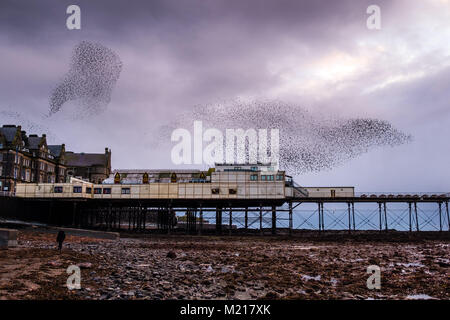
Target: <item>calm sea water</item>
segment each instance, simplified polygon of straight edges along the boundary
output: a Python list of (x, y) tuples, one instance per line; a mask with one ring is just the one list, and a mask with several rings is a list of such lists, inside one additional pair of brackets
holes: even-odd
[[(449, 230), (449, 224), (445, 204), (441, 205), (441, 219), (439, 216), (439, 208), (437, 203), (418, 203), (417, 210), (418, 225), (421, 231), (439, 231), (441, 224), (444, 231)], [(379, 230), (380, 224), (379, 208), (377, 203), (355, 203), (355, 226), (356, 230)], [(347, 204), (332, 203), (324, 204), (324, 219), (325, 229), (330, 230), (347, 230), (349, 225), (348, 210)], [(319, 222), (317, 203), (303, 203), (294, 209), (293, 214), (293, 227), (296, 229), (303, 229), (318, 230)], [(394, 229), (400, 231), (405, 231), (409, 230), (409, 211), (408, 204), (404, 203), (387, 203), (386, 208), (387, 223), (388, 229)], [(259, 212), (248, 212), (248, 218), (249, 228), (259, 229), (259, 218)], [(233, 211), (232, 218), (232, 223), (239, 228), (244, 226), (244, 211), (237, 212)], [(277, 227), (289, 227), (288, 212), (277, 212)], [(271, 219), (272, 215), (270, 208), (265, 208), (263, 212), (263, 228), (270, 228), (272, 223)], [(215, 223), (215, 211), (204, 211), (203, 218), (213, 224)], [(229, 211), (224, 209), (222, 215), (222, 224), (229, 225)], [(414, 208), (412, 206), (411, 219), (412, 229), (416, 231), (416, 222)], [(382, 228), (385, 229), (384, 214), (384, 207), (382, 207)], [(287, 209), (287, 206), (283, 206), (282, 209)], [(350, 226), (353, 228), (353, 219)]]

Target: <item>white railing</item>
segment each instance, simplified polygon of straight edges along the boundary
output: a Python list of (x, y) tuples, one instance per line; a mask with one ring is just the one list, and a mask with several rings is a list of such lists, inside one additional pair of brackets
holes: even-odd
[(446, 198), (450, 197), (450, 193), (440, 191), (442, 192), (355, 192), (355, 197), (366, 198)]

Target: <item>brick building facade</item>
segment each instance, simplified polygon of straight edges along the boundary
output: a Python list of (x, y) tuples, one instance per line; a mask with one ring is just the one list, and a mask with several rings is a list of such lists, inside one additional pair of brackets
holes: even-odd
[(27, 136), (26, 132), (21, 130), (21, 126), (9, 125), (4, 125), (0, 130), (0, 186), (2, 191), (13, 191), (16, 183), (37, 182), (46, 182), (50, 183), (59, 182), (64, 182), (66, 178), (65, 153), (65, 145), (47, 145), (46, 135), (44, 133), (42, 136), (32, 135)]
[(69, 176), (80, 177), (95, 183), (100, 183), (105, 179), (109, 177), (111, 170), (111, 149), (105, 148), (105, 154), (85, 153), (76, 153), (65, 150), (65, 144), (57, 145), (48, 145), (46, 135), (39, 136), (35, 134), (28, 135), (22, 130), (20, 125), (3, 125), (0, 129), (0, 191), (13, 192), (17, 183), (45, 183), (66, 182)]
[(102, 181), (108, 178), (111, 172), (111, 150), (105, 147), (105, 151), (103, 154), (99, 153), (82, 153), (66, 152), (68, 175), (81, 178), (89, 181), (95, 183), (102, 183)]

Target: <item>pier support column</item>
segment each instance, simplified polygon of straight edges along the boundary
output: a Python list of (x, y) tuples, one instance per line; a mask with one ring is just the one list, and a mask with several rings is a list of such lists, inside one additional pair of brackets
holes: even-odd
[(276, 234), (276, 221), (277, 217), (276, 212), (276, 206), (272, 206), (272, 234)]
[(232, 231), (232, 207), (230, 207), (229, 212), (229, 235), (231, 235)]
[(262, 236), (263, 232), (262, 224), (263, 220), (263, 210), (262, 206), (260, 206), (259, 219), (259, 225), (260, 233)]
[(412, 206), (411, 202), (408, 203), (409, 211), (409, 231), (412, 232)]
[(201, 204), (199, 207), (199, 227), (198, 234), (201, 235), (203, 230), (203, 209)]
[[(129, 207), (127, 207), (126, 210), (125, 210), (128, 216), (128, 229), (130, 232), (131, 228), (131, 213)], [(159, 220), (158, 222), (158, 229), (159, 227)]]
[(147, 208), (145, 205), (144, 212), (144, 227), (143, 225), (144, 229), (144, 233), (146, 231), (146, 227), (147, 213)]
[(350, 234), (351, 231), (351, 205), (349, 201), (348, 203), (348, 230)]
[(382, 203), (384, 204), (384, 213), (385, 231), (388, 231), (388, 226), (387, 213), (386, 202)]
[(379, 208), (379, 231), (382, 231), (382, 210), (381, 206), (382, 208), (382, 203), (380, 202), (378, 202)]
[(108, 205), (108, 211), (107, 213), (108, 217), (107, 226), (107, 230), (110, 230), (111, 229), (112, 221), (112, 205), (110, 202)]
[(222, 230), (222, 208), (218, 207), (216, 209), (216, 233), (221, 234)]
[(289, 201), (289, 235), (292, 235), (293, 223), (292, 217), (293, 215), (293, 210), (292, 201)]
[(118, 230), (122, 229), (121, 228), (121, 218), (122, 208), (120, 207), (117, 208), (118, 212)]
[(449, 233), (450, 231), (450, 218), (448, 205), (448, 201), (446, 201), (446, 212), (447, 218), (448, 228)]
[(440, 202), (438, 202), (439, 212), (439, 218), (440, 232), (442, 232), (442, 203)]
[(352, 216), (353, 224), (353, 228), (354, 232), (356, 230), (355, 215), (354, 202), (351, 203), (352, 209)]
[(173, 224), (174, 215), (174, 211), (172, 205), (173, 204), (169, 204), (167, 208), (167, 210), (164, 210), (166, 215), (166, 220), (165, 218), (166, 223), (167, 233), (168, 234), (170, 235), (172, 230)]
[(245, 227), (244, 225), (246, 231), (248, 228), (248, 207), (246, 207), (245, 210), (245, 216), (244, 221)]
[(414, 202), (415, 220), (416, 218), (416, 230), (419, 231), (419, 226), (418, 215), (417, 206), (417, 202)]
[(320, 202), (316, 203), (318, 204), (318, 209), (319, 225), (319, 231), (321, 231), (321, 204)]

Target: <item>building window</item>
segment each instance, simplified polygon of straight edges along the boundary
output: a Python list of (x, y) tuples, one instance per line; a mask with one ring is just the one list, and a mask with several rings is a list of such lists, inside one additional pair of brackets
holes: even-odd
[(61, 186), (55, 186), (54, 189), (54, 193), (63, 193), (63, 187)]
[(80, 186), (74, 186), (73, 189), (73, 193), (82, 193), (82, 187)]
[(258, 181), (258, 175), (257, 174), (253, 174), (251, 175), (250, 176), (250, 180), (253, 181)]
[(18, 175), (18, 168), (14, 168), (14, 179), (17, 179)]
[(267, 180), (267, 176), (265, 175), (261, 175), (261, 181), (266, 181)]
[(103, 188), (103, 194), (111, 194), (111, 188)]
[(94, 188), (94, 194), (101, 194), (102, 192), (102, 188)]
[(267, 178), (268, 181), (274, 181), (274, 175), (268, 175)]
[(212, 194), (219, 194), (220, 190), (219, 188), (214, 188), (210, 191), (212, 191)]
[(237, 189), (233, 188), (230, 188), (229, 190), (229, 194), (233, 195), (237, 194)]
[(280, 175), (277, 175), (277, 180), (279, 181), (283, 180), (284, 176), (282, 174), (278, 174)]
[(122, 188), (121, 191), (122, 194), (130, 194), (130, 188)]
[(252, 166), (251, 169), (253, 171), (258, 171), (258, 167), (254, 166)]
[(92, 192), (92, 188), (90, 187), (86, 187), (86, 192), (87, 194), (91, 194)]

